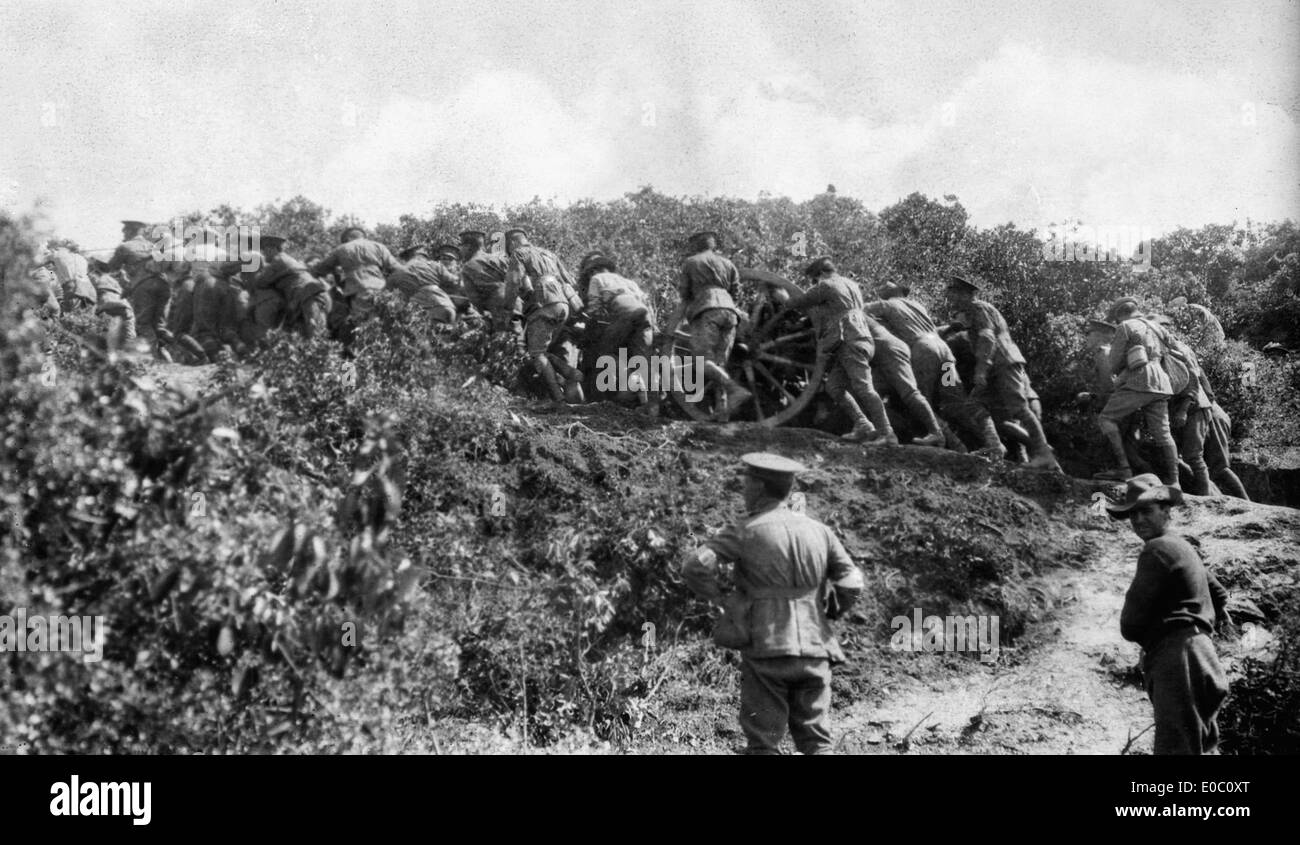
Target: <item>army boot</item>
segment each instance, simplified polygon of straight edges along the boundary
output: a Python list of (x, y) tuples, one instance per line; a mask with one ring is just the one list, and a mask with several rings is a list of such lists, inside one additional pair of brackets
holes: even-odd
[(1031, 411), (1022, 415), (1020, 422), (1029, 435), (1028, 451), (1029, 455), (1028, 467), (1060, 473), (1062, 469), (1056, 459), (1053, 451), (1047, 441), (1038, 418)]
[(913, 418), (923, 426), (927, 434), (921, 437), (913, 438), (911, 442), (916, 445), (940, 447), (944, 446), (946, 438), (938, 420), (931, 406), (919, 392), (914, 392), (906, 402), (909, 412)]
[(899, 445), (899, 440), (891, 425), (883, 403), (878, 394), (872, 392), (865, 397), (866, 408), (865, 413), (876, 431), (875, 436), (861, 442), (871, 445)]
[(1162, 482), (1168, 486), (1181, 489), (1178, 468), (1179, 463), (1176, 446), (1172, 445), (1159, 446), (1159, 475)]
[(1133, 475), (1123, 441), (1123, 436), (1117, 427), (1112, 430), (1108, 429), (1105, 433), (1113, 455), (1116, 459), (1117, 466), (1113, 469), (1101, 471), (1094, 474), (1093, 478), (1098, 480), (1121, 481), (1127, 480)]
[(534, 366), (545, 386), (552, 401), (561, 404), (565, 404), (565, 394), (552, 364), (546, 356), (542, 355), (533, 359)]
[(875, 438), (878, 434), (875, 427), (868, 419), (854, 398), (846, 392), (840, 399), (840, 404), (848, 414), (853, 423), (853, 427), (850, 432), (842, 435), (842, 439), (854, 442), (863, 442)]

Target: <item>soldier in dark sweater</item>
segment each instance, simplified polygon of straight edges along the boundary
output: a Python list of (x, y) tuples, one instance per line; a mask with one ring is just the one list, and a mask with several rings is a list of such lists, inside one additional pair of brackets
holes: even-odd
[(1134, 532), (1145, 542), (1132, 583), (1127, 593), (1120, 620), (1121, 636), (1143, 646), (1142, 672), (1155, 715), (1154, 754), (1203, 754), (1213, 751), (1219, 742), (1215, 716), (1229, 689), (1210, 636), (1216, 624), (1232, 622), (1225, 609), (1227, 592), (1207, 569), (1194, 548), (1184, 538), (1168, 530), (1171, 507), (1183, 501), (1179, 488), (1166, 486), (1152, 473), (1128, 479), (1124, 503), (1107, 506), (1112, 519), (1129, 519)]

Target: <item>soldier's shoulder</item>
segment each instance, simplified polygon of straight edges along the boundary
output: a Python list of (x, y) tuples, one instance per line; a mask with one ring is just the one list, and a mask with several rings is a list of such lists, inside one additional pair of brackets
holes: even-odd
[(1199, 560), (1199, 556), (1193, 546), (1181, 535), (1174, 533), (1166, 533), (1145, 542), (1144, 551), (1149, 552), (1169, 562), (1173, 562), (1183, 559)]

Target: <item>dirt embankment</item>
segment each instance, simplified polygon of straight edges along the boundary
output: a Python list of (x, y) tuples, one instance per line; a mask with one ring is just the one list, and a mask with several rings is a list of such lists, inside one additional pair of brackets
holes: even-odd
[[(739, 500), (731, 482), (741, 453), (759, 450), (777, 451), (807, 464), (801, 484), (809, 513), (833, 526), (867, 573), (868, 598), (839, 626), (850, 662), (837, 670), (833, 728), (842, 751), (858, 753), (1149, 753), (1151, 714), (1136, 668), (1139, 649), (1119, 637), (1118, 618), (1140, 545), (1125, 523), (1111, 522), (1101, 510), (1095, 494), (1116, 488), (928, 448), (855, 446), (817, 431), (648, 421), (611, 406), (586, 406), (556, 413), (518, 399), (511, 404), (534, 432), (532, 472), (546, 472), (574, 494), (573, 513), (555, 515), (562, 523), (580, 520), (584, 491), (593, 496), (608, 476), (636, 484), (645, 449), (675, 450), (686, 469), (684, 481), (698, 490), (698, 508), (683, 515), (696, 536), (721, 528)], [(1226, 498), (1191, 497), (1177, 515), (1176, 529), (1196, 539), (1204, 556), (1231, 592), (1239, 621), (1251, 626), (1217, 642), (1231, 677), (1246, 654), (1267, 654), (1281, 599), (1300, 585), (1300, 511)], [(728, 753), (741, 744), (735, 716), (738, 691), (736, 662), (697, 638), (658, 654), (659, 680), (630, 722), (621, 748), (636, 752)], [(998, 616), (1002, 646), (996, 660), (981, 661), (975, 651), (956, 654), (891, 648), (894, 618), (925, 614)], [(200, 371), (160, 368), (155, 378), (188, 391), (202, 391)], [(482, 727), (460, 726), (443, 733), (442, 748), (475, 751), (477, 741), (457, 742), (452, 737), (482, 735)]]

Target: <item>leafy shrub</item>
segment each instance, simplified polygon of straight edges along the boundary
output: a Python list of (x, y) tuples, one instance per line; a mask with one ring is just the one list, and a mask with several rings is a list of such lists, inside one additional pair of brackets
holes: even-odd
[(1275, 656), (1270, 660), (1246, 656), (1242, 662), (1242, 675), (1232, 681), (1230, 693), (1218, 718), (1224, 752), (1240, 754), (1300, 754), (1300, 615), (1300, 604), (1291, 600), (1280, 612)]

